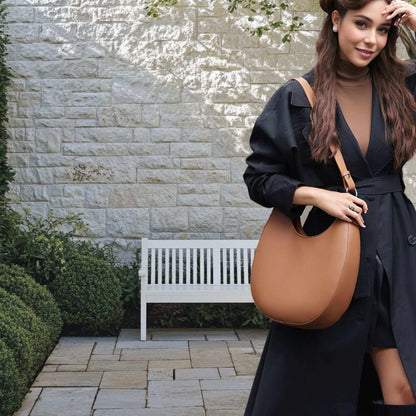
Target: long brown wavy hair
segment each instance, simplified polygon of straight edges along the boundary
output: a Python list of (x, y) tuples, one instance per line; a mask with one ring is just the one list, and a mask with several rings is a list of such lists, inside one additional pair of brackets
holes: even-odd
[[(394, 150), (394, 168), (396, 169), (413, 156), (416, 151), (416, 137), (414, 113), (416, 109), (416, 103), (412, 95), (405, 85), (405, 78), (410, 68), (410, 64), (396, 57), (396, 42), (400, 33), (400, 28), (392, 24), (389, 30), (387, 44), (379, 54), (370, 62), (369, 67), (377, 90), (385, 125), (386, 140), (388, 132), (387, 125), (390, 126), (392, 143)], [(321, 7), (329, 13), (324, 20), (316, 46), (317, 56), (317, 63), (314, 68), (314, 91), (317, 102), (311, 112), (311, 131), (309, 139), (312, 158), (318, 161), (326, 163), (331, 154), (329, 146), (332, 142), (335, 146), (340, 146), (335, 124), (336, 99), (335, 94), (335, 66), (339, 51), (338, 38), (332, 29), (331, 11), (337, 9), (342, 20), (348, 9), (360, 9), (373, 0), (321, 0)], [(389, 5), (392, 0), (385, 0)], [(393, 19), (393, 24), (397, 16)]]

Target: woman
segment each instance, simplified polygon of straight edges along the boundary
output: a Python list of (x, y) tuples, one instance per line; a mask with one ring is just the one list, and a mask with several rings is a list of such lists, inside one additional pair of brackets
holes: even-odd
[[(400, 61), (396, 56), (396, 43), (399, 33), (398, 23), (405, 23), (411, 30), (416, 31), (416, 8), (403, 0), (320, 0), (321, 7), (327, 12), (317, 43), (317, 62), (314, 68), (303, 76), (312, 85), (317, 102), (312, 110), (300, 84), (291, 79), (275, 92), (256, 121), (250, 138), (251, 154), (246, 158), (247, 166), (244, 177), (251, 199), (266, 207), (275, 207), (291, 218), (301, 215), (306, 205), (313, 205), (304, 225), (305, 232), (311, 235), (323, 232), (336, 217), (360, 225), (361, 255), (357, 283), (350, 306), (337, 323), (327, 329), (307, 330), (289, 327), (272, 321), (245, 410), (244, 416), (307, 416), (416, 415), (416, 210), (404, 193), (402, 167), (416, 152), (416, 76), (415, 61)], [(340, 145), (345, 162), (356, 184), (358, 195), (345, 191), (338, 168), (329, 148), (330, 142)]]

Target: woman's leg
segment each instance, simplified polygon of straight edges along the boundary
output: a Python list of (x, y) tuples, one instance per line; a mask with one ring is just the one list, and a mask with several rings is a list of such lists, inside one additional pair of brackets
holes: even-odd
[(382, 391), (384, 402), (386, 404), (403, 405), (416, 403), (416, 399), (412, 391), (411, 387), (399, 356), (397, 348), (389, 348), (373, 347), (371, 353), (371, 357), (378, 376)]

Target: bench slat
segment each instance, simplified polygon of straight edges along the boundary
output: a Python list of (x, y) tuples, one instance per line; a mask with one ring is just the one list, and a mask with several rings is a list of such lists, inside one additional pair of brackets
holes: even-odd
[(249, 282), (249, 278), (248, 261), (248, 249), (243, 249), (243, 267), (244, 279), (243, 283), (246, 284), (250, 283)]
[(188, 247), (186, 250), (186, 284), (190, 284), (190, 250)]
[(171, 250), (172, 254), (172, 269), (171, 274), (172, 284), (175, 285), (176, 283), (176, 249), (174, 248)]
[(237, 250), (237, 284), (242, 284), (241, 267), (241, 250), (239, 247)]
[(151, 284), (155, 284), (155, 250), (153, 247), (151, 250)]
[(181, 247), (179, 250), (179, 276), (178, 280), (179, 284), (183, 284), (183, 250)]
[(224, 284), (226, 284), (227, 272), (227, 263), (226, 250), (224, 247), (222, 250), (222, 264), (223, 268), (222, 275), (221, 283)]
[(208, 248), (207, 251), (207, 283), (211, 284), (212, 283), (212, 276), (211, 271), (212, 273), (211, 253), (212, 249), (210, 248)]

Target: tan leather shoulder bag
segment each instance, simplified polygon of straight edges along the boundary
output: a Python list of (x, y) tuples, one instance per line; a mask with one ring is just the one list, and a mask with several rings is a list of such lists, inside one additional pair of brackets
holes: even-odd
[[(360, 237), (358, 225), (336, 218), (332, 224), (321, 234), (309, 236), (304, 232), (299, 217), (292, 220), (274, 207), (258, 242), (252, 264), (250, 282), (252, 297), (257, 308), (269, 318), (285, 325), (305, 329), (327, 328), (337, 322), (349, 306), (357, 281), (360, 257)], [(330, 146), (343, 180), (346, 191), (356, 190), (354, 181), (346, 167), (340, 149)], [(301, 84), (312, 106), (314, 105), (314, 94), (309, 84), (303, 77), (295, 78)]]

